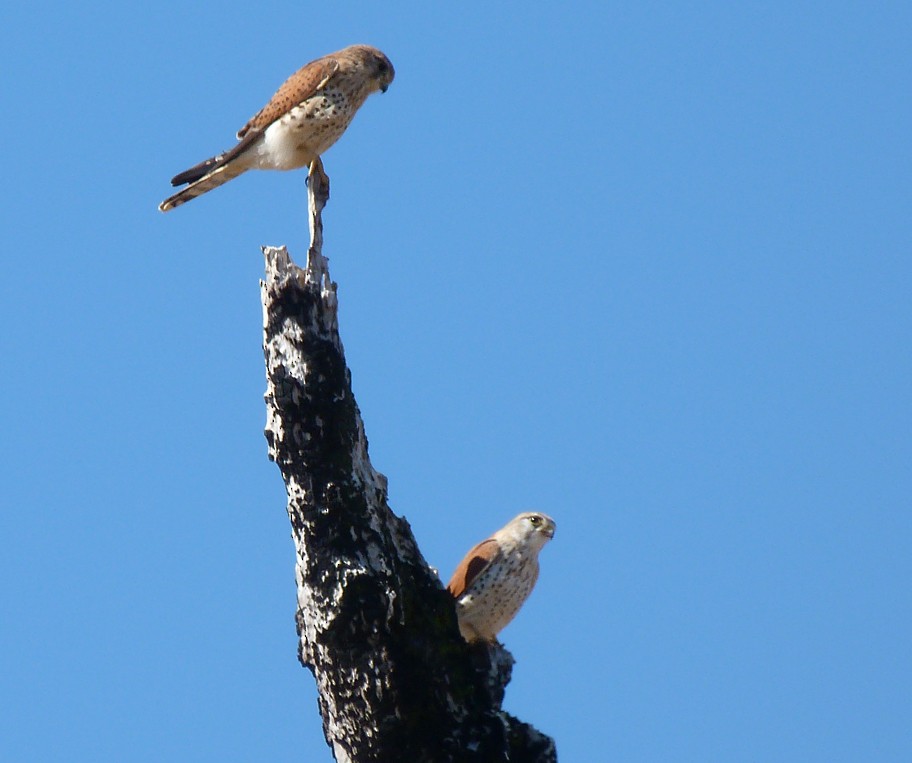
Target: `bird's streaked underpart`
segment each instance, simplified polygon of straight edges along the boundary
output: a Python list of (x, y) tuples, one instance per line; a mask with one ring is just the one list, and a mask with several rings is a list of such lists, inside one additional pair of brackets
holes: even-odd
[(168, 211), (252, 169), (289, 170), (309, 166), (339, 139), (367, 97), (378, 90), (385, 92), (394, 78), (394, 69), (388, 58), (376, 48), (365, 45), (353, 45), (308, 63), (290, 77), (263, 108), (237, 132), (239, 143), (229, 150), (178, 174), (171, 180), (172, 186), (189, 185), (159, 204), (160, 211)]
[(502, 528), (470, 550), (454, 572), (447, 588), (456, 601), (459, 630), (466, 641), (495, 641), (497, 634), (512, 620), (532, 591), (539, 573), (538, 555), (543, 546), (553, 538), (556, 526), (552, 518), (540, 512), (527, 512), (519, 515)]

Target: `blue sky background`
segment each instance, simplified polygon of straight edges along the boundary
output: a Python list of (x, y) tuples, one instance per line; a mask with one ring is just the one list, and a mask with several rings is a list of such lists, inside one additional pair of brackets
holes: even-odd
[(307, 239), (303, 172), (249, 174), (165, 216), (156, 211), (174, 173), (234, 144), (234, 133), (296, 67), (354, 41), (376, 44), (394, 61), (398, 78), (385, 96), (373, 96), (325, 160), (333, 185), (326, 217), (326, 252), (339, 287), (341, 328), (376, 467), (389, 477), (391, 506), (410, 520), (425, 556), (446, 578), (467, 548), (523, 509), (540, 508), (559, 523), (533, 597), (502, 638), (518, 660), (505, 708), (555, 737), (562, 761), (907, 761), (912, 759), (912, 594), (912, 263), (912, 9), (907, 3), (605, 4), (284, 3), (8, 4), (0, 11), (3, 163), (2, 430), (0, 758), (13, 761), (327, 760), (312, 678), (295, 661), (293, 551), (279, 472), (265, 457), (259, 245), (284, 243), (303, 262)]

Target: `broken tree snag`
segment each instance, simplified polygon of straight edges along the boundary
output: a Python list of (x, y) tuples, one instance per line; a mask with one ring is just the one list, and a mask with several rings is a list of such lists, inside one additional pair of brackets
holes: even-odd
[(351, 380), (338, 332), (336, 289), (323, 256), (320, 213), (329, 193), (321, 165), (309, 183), (312, 241), (305, 270), (294, 265), (285, 248), (264, 248), (267, 275), (261, 285), (264, 315), (264, 348), (267, 376), (267, 438), (270, 458), (278, 464), (285, 482), (296, 557), (297, 623), (300, 662), (312, 671), (317, 683), (324, 733), (337, 761), (541, 761), (557, 760), (552, 740), (501, 711), (504, 688), (511, 677), (512, 659), (502, 647), (468, 646), (459, 636), (453, 602), (420, 553), (407, 522), (393, 515), (387, 503), (386, 479), (371, 466), (362, 419), (351, 390)]

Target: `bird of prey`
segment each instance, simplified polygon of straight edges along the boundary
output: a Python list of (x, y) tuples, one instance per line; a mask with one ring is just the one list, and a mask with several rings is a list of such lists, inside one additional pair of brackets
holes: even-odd
[(460, 633), (466, 641), (495, 641), (497, 635), (514, 617), (533, 589), (539, 573), (538, 555), (543, 546), (553, 538), (556, 526), (554, 520), (543, 513), (528, 512), (518, 515), (502, 528), (470, 550), (454, 572), (447, 588), (456, 601)]
[(189, 185), (159, 204), (160, 211), (168, 211), (252, 169), (288, 170), (308, 166), (339, 139), (366, 98), (378, 90), (385, 92), (394, 78), (394, 69), (388, 58), (376, 48), (365, 45), (353, 45), (306, 64), (285, 82), (267, 104), (237, 132), (239, 143), (227, 151), (176, 175), (171, 182), (173, 186)]

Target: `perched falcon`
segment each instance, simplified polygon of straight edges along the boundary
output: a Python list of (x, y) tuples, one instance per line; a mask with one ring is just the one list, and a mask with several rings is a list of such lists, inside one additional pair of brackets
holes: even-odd
[(527, 512), (519, 515), (502, 528), (470, 550), (455, 571), (447, 587), (456, 600), (459, 629), (466, 641), (494, 641), (496, 636), (514, 617), (533, 589), (539, 573), (538, 555), (543, 546), (553, 538), (556, 526), (554, 520), (543, 513)]
[(263, 108), (237, 132), (239, 143), (229, 150), (174, 176), (172, 186), (189, 185), (158, 205), (161, 211), (168, 211), (252, 169), (288, 170), (308, 166), (338, 140), (368, 96), (378, 90), (385, 92), (394, 78), (394, 69), (388, 58), (378, 49), (365, 45), (353, 45), (307, 64), (290, 77)]

